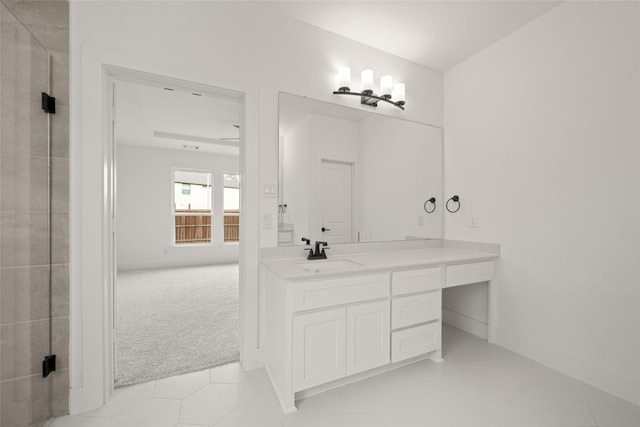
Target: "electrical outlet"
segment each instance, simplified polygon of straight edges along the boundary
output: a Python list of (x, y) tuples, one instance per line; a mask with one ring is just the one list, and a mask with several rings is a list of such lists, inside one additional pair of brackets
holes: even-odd
[(418, 220), (417, 222), (418, 226), (423, 226), (424, 224), (424, 216), (420, 215), (419, 217), (418, 215)]
[(271, 229), (273, 224), (273, 216), (270, 214), (265, 214), (263, 217), (263, 229)]
[(478, 219), (476, 214), (470, 216), (469, 227), (472, 228), (477, 228), (477, 223)]

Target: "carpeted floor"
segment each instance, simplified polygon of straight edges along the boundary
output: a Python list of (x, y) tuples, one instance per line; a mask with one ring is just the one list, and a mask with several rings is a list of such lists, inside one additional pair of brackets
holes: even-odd
[(239, 275), (238, 264), (125, 272), (118, 273), (117, 288), (117, 324), (116, 387), (138, 383), (198, 370), (238, 360), (239, 356), (238, 346), (239, 298), (238, 279)]

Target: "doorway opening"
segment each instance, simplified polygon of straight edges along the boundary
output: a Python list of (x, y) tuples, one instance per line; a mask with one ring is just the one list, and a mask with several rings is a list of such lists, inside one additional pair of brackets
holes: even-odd
[(205, 369), (239, 360), (239, 289), (241, 164), (240, 160), (241, 126), (243, 122), (244, 100), (240, 94), (172, 80), (160, 82), (156, 78), (149, 80), (114, 80), (114, 103), (113, 138), (115, 175), (113, 200), (115, 229), (114, 238), (114, 386), (119, 387)]

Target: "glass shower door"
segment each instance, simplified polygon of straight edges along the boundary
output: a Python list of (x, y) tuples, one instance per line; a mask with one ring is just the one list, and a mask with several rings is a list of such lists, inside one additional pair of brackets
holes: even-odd
[(49, 92), (50, 76), (50, 55), (4, 5), (0, 3), (0, 273), (0, 427), (41, 426), (51, 415), (52, 375), (43, 378), (43, 359), (51, 354), (52, 343), (51, 290), (51, 224), (49, 115), (43, 111), (41, 92)]

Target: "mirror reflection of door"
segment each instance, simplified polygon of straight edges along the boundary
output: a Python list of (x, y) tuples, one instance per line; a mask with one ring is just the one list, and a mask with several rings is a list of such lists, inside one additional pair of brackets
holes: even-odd
[(330, 243), (347, 243), (351, 241), (352, 201), (352, 165), (347, 163), (335, 162), (326, 160), (322, 160), (321, 175), (321, 195), (322, 199), (321, 210), (321, 225), (320, 235), (322, 239)]

